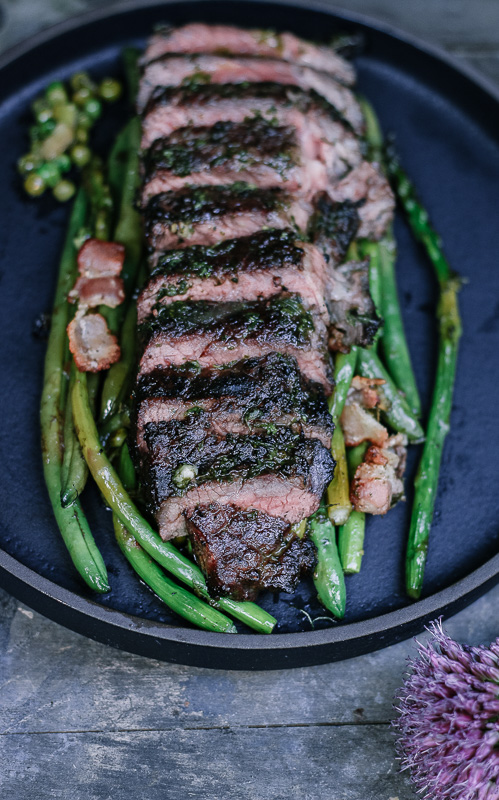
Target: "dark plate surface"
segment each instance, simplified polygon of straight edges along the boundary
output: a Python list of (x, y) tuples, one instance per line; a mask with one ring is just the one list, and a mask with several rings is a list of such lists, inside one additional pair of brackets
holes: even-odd
[[(2, 369), (0, 447), (0, 584), (40, 612), (88, 636), (128, 650), (171, 661), (222, 668), (261, 669), (297, 666), (344, 658), (385, 646), (421, 629), (429, 618), (454, 612), (489, 587), (499, 576), (499, 497), (497, 490), (496, 372), (499, 347), (499, 271), (498, 267), (499, 141), (494, 125), (499, 109), (498, 100), (483, 81), (457, 67), (450, 59), (397, 33), (317, 6), (254, 2), (177, 2), (127, 5), (108, 16), (89, 15), (21, 45), (0, 63), (0, 166), (4, 188), (0, 196), (0, 311), (5, 330), (0, 342)], [(118, 74), (120, 48), (127, 43), (141, 44), (154, 23), (166, 20), (176, 23), (199, 20), (292, 30), (306, 37), (326, 40), (339, 31), (364, 31), (367, 49), (357, 60), (360, 88), (374, 103), (385, 129), (396, 132), (401, 156), (441, 234), (452, 266), (469, 280), (461, 296), (464, 329), (450, 435), (446, 443), (422, 601), (411, 605), (403, 593), (403, 560), (411, 497), (385, 517), (369, 520), (362, 573), (347, 578), (348, 610), (343, 624), (318, 618), (313, 631), (309, 620), (324, 616), (310, 582), (303, 581), (294, 595), (264, 596), (261, 603), (279, 619), (278, 631), (271, 637), (243, 634), (231, 637), (198, 631), (177, 620), (134, 576), (114, 543), (110, 516), (91, 489), (84, 504), (109, 569), (112, 592), (97, 600), (79, 583), (54, 522), (42, 478), (38, 416), (45, 342), (33, 335), (35, 320), (50, 308), (67, 211), (46, 198), (34, 203), (21, 194), (14, 164), (28, 146), (26, 131), (29, 104), (47, 82), (86, 68), (96, 75)], [(429, 404), (435, 364), (436, 329), (434, 319), (436, 288), (429, 268), (402, 221), (396, 219), (400, 288), (411, 351), (425, 407)], [(124, 107), (108, 113), (101, 135), (103, 149), (125, 117)], [(409, 488), (419, 453), (412, 447), (407, 484)]]

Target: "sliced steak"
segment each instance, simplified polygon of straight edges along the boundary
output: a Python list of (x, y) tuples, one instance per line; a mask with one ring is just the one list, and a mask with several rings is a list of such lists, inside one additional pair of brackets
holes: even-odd
[(212, 53), (269, 57), (279, 59), (329, 73), (346, 85), (352, 85), (356, 79), (353, 67), (330, 47), (305, 41), (290, 33), (277, 33), (273, 31), (256, 29), (248, 30), (226, 25), (209, 25), (202, 23), (192, 23), (178, 28), (164, 27), (151, 37), (142, 62), (146, 64), (168, 53)]
[(364, 161), (347, 174), (343, 180), (331, 186), (328, 192), (331, 199), (339, 202), (350, 201), (358, 204), (360, 223), (358, 236), (377, 239), (381, 238), (392, 221), (395, 205), (395, 198), (388, 182), (377, 164)]
[(139, 323), (159, 307), (180, 299), (192, 301), (204, 300), (228, 302), (267, 298), (287, 290), (300, 295), (307, 307), (315, 308), (327, 325), (329, 318), (325, 300), (329, 268), (319, 250), (312, 245), (296, 241), (296, 232), (290, 229), (259, 231), (249, 236), (223, 241), (213, 246), (194, 246), (178, 250), (171, 250), (154, 257), (158, 261), (150, 279), (139, 296), (137, 306)]
[(204, 412), (210, 431), (220, 435), (258, 433), (285, 426), (308, 437), (319, 439), (326, 447), (330, 447), (334, 427), (322, 387), (307, 380), (300, 372), (295, 358), (277, 353), (272, 353), (264, 357), (246, 359), (222, 368), (205, 368), (201, 370), (188, 364), (178, 368), (158, 368), (140, 377), (134, 391), (133, 402), (134, 410), (133, 435), (139, 454), (145, 450), (144, 429), (149, 422), (167, 422), (172, 419), (184, 420), (187, 416)]
[(296, 130), (301, 152), (304, 158), (322, 161), (325, 165), (330, 179), (338, 179), (362, 161), (362, 148), (360, 142), (338, 111), (313, 90), (306, 91), (295, 87), (272, 83), (253, 84), (219, 84), (161, 89), (154, 91), (143, 115), (143, 133), (141, 146), (146, 151), (156, 139), (168, 136), (175, 130), (189, 126), (203, 126), (210, 127), (221, 121), (240, 123), (253, 118), (258, 118), (279, 126), (291, 126)]
[(315, 552), (313, 544), (306, 539), (297, 537), (292, 527), (285, 521), (253, 509), (241, 509), (234, 505), (212, 504), (198, 506), (187, 519), (187, 527), (195, 558), (205, 575), (210, 593), (213, 597), (229, 596), (237, 600), (255, 600), (259, 592), (265, 590), (293, 592), (302, 574), (312, 570), (315, 562)]
[(274, 434), (240, 436), (229, 434), (223, 437), (210, 433), (209, 420), (203, 412), (181, 420), (147, 424), (143, 430), (147, 449), (143, 460), (142, 483), (148, 511), (155, 516), (161, 537), (165, 540), (186, 533), (184, 514), (190, 514), (197, 506), (217, 502), (223, 505), (232, 504), (243, 509), (254, 508), (293, 524), (307, 517), (317, 509), (322, 495), (333, 475), (335, 463), (328, 449), (315, 439), (308, 439), (286, 428), (280, 428)]
[(339, 111), (357, 133), (361, 133), (364, 127), (364, 120), (362, 110), (352, 91), (339, 83), (330, 74), (317, 71), (309, 67), (290, 63), (282, 60), (239, 56), (235, 57), (220, 55), (178, 55), (166, 54), (149, 63), (144, 69), (141, 79), (137, 102), (138, 112), (142, 112), (155, 89), (161, 87), (183, 86), (197, 83), (206, 84), (229, 84), (270, 82), (295, 86), (305, 90), (313, 89)]
[(289, 191), (298, 192), (308, 198), (328, 185), (326, 166), (320, 160), (304, 157), (301, 153), (295, 129), (289, 126), (276, 126), (259, 119), (239, 123), (221, 121), (210, 127), (188, 127), (179, 129), (166, 137), (156, 140), (145, 154), (145, 176), (142, 194), (142, 205), (146, 204), (149, 198), (162, 192), (181, 189), (186, 185), (207, 185), (226, 184), (243, 181), (262, 188), (283, 185)]
[(326, 346), (327, 334), (323, 321), (305, 308), (300, 297), (296, 295), (282, 294), (264, 301), (240, 303), (177, 302), (161, 307), (138, 327), (144, 350), (140, 365), (140, 373), (147, 373), (161, 366), (180, 365), (188, 361), (198, 362), (201, 368), (224, 364), (276, 352), (287, 354), (295, 357), (303, 374), (311, 380), (322, 384), (329, 395), (332, 389), (332, 377), (330, 359)]
[(312, 212), (311, 204), (302, 199), (297, 199), (278, 188), (258, 189), (243, 182), (226, 186), (185, 187), (176, 192), (165, 192), (151, 198), (145, 210), (145, 235), (150, 253), (172, 248), (181, 248), (189, 245), (211, 245), (229, 238), (248, 235), (263, 228), (287, 228), (293, 225), (302, 230), (306, 229)]
[(369, 283), (369, 261), (341, 263), (350, 243), (355, 237), (359, 228), (359, 213), (356, 205), (349, 200), (340, 203), (331, 201), (329, 194), (323, 194), (315, 199), (315, 211), (309, 226), (309, 234), (328, 265), (328, 282), (325, 295), (330, 319), (330, 350), (348, 352), (353, 345), (366, 346), (372, 344), (381, 321), (377, 314), (370, 292)]

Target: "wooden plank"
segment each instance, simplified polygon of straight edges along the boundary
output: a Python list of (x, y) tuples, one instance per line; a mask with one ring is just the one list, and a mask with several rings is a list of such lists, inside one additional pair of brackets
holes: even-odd
[[(288, 671), (239, 673), (207, 670), (163, 663), (116, 651), (73, 633), (8, 599), (5, 593), (0, 592), (4, 613), (0, 622), (0, 731), (4, 732), (163, 729), (281, 724), (280, 725), (385, 722), (392, 718), (392, 698), (402, 679), (408, 654), (414, 650), (411, 642), (404, 642), (376, 653), (348, 661)], [(445, 624), (454, 638), (474, 644), (491, 641), (498, 634), (495, 609), (499, 606), (499, 586)]]
[(43, 800), (50, 798), (70, 798), (74, 800), (108, 800), (116, 798), (183, 800), (347, 800), (411, 800), (414, 796), (405, 777), (399, 773), (393, 750), (392, 733), (387, 726), (346, 727), (329, 727), (160, 732), (146, 731), (139, 733), (16, 735), (0, 736), (0, 759), (5, 768), (1, 800)]

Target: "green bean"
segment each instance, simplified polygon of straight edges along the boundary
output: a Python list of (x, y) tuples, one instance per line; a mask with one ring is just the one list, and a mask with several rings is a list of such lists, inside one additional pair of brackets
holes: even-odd
[(80, 191), (76, 198), (68, 227), (60, 264), (46, 356), (40, 414), (42, 435), (42, 450), (44, 475), (54, 514), (62, 536), (74, 565), (88, 586), (99, 593), (109, 591), (106, 567), (96, 545), (78, 500), (69, 508), (62, 508), (60, 500), (63, 445), (63, 423), (65, 410), (61, 403), (62, 388), (66, 379), (64, 369), (66, 350), (66, 327), (68, 320), (68, 309), (67, 296), (74, 283), (76, 272), (76, 256), (73, 239), (85, 220), (87, 204), (84, 192)]
[[(363, 239), (359, 241), (359, 249), (361, 257), (369, 259), (369, 290), (375, 307), (376, 313), (379, 317), (382, 317), (382, 283), (380, 249), (378, 242)], [(376, 343), (381, 335), (382, 327), (380, 327), (375, 338)]]
[(459, 279), (452, 271), (442, 249), (440, 238), (429, 222), (428, 214), (417, 198), (414, 187), (400, 166), (393, 150), (388, 152), (387, 168), (415, 238), (422, 243), (434, 269), (440, 287), (440, 296), (437, 311), (439, 327), (439, 345), (436, 377), (428, 424), (427, 436), (415, 481), (415, 493), (406, 556), (406, 590), (412, 598), (417, 599), (421, 595), (431, 525), (438, 486), (439, 472), (445, 438), (449, 430), (459, 343), (462, 331), (458, 303)]
[[(61, 503), (64, 508), (70, 505), (83, 493), (88, 476), (88, 469), (82, 454), (80, 445), (74, 429), (71, 402), (66, 404), (64, 430), (64, 453), (61, 472)], [(96, 373), (87, 375), (90, 402), (93, 409), (99, 384), (99, 375)], [(73, 361), (71, 367), (69, 386), (70, 392), (74, 381), (77, 369)]]
[(378, 357), (373, 350), (360, 349), (358, 363), (360, 374), (368, 378), (381, 378), (386, 382), (377, 388), (382, 400), (382, 414), (388, 424), (395, 430), (406, 434), (411, 441), (421, 441), (424, 437), (424, 432), (420, 424), (410, 409), (405, 399), (400, 393)]
[(335, 368), (334, 375), (335, 387), (332, 395), (329, 401), (329, 410), (335, 424), (339, 421), (356, 368), (358, 355), (358, 351), (357, 347), (352, 347), (351, 351), (347, 354), (341, 353), (337, 353), (335, 357)]
[[(363, 553), (363, 548), (365, 532), (365, 513), (353, 510), (345, 524), (338, 530), (338, 546), (341, 563), (346, 574), (354, 574), (360, 571)], [(365, 441), (359, 445), (348, 449), (347, 454), (348, 468), (350, 480), (352, 480), (358, 467), (363, 461), (368, 445)]]
[(117, 541), (121, 550), (135, 571), (162, 601), (173, 611), (196, 626), (206, 630), (222, 633), (237, 633), (235, 626), (228, 618), (197, 597), (168, 578), (158, 565), (142, 548), (114, 514), (113, 521)]
[(114, 415), (119, 413), (121, 404), (124, 400), (136, 360), (136, 321), (137, 317), (135, 303), (131, 303), (127, 310), (121, 332), (120, 339), (121, 356), (119, 361), (112, 365), (107, 374), (104, 383), (101, 396), (101, 412), (100, 417), (101, 423), (105, 423)]
[(333, 435), (331, 449), (331, 453), (336, 463), (334, 475), (333, 479), (329, 485), (327, 491), (327, 505), (328, 515), (331, 521), (335, 525), (344, 525), (348, 519), (352, 509), (350, 498), (350, 490), (343, 433), (340, 424), (337, 422)]
[(337, 547), (334, 527), (321, 507), (309, 520), (309, 536), (317, 549), (317, 564), (313, 577), (315, 587), (320, 601), (332, 614), (339, 618), (344, 617), (346, 605), (346, 591), (343, 571), (340, 560)]
[[(84, 455), (92, 475), (107, 503), (121, 522), (133, 535), (142, 548), (156, 561), (176, 578), (192, 588), (200, 596), (209, 599), (204, 577), (200, 569), (168, 542), (164, 542), (141, 515), (127, 494), (119, 477), (103, 451), (89, 404), (85, 373), (79, 373), (72, 391), (73, 415), (76, 429)], [(218, 602), (219, 607), (262, 633), (270, 633), (277, 620), (252, 603), (239, 603), (228, 598), (221, 598)]]
[(389, 230), (379, 243), (381, 283), (382, 287), (381, 314), (384, 321), (383, 333), (381, 342), (383, 351), (384, 361), (398, 388), (402, 391), (413, 414), (417, 417), (421, 417), (421, 403), (416, 383), (404, 330), (401, 311), (398, 297), (395, 273), (396, 247), (392, 230)]

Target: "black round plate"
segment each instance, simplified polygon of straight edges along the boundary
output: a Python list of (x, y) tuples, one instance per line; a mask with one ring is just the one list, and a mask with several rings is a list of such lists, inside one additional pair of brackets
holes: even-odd
[[(497, 267), (499, 188), (498, 98), (483, 80), (455, 65), (447, 56), (362, 18), (347, 17), (319, 4), (213, 1), (208, 2), (132, 3), (107, 14), (90, 14), (22, 44), (0, 62), (0, 161), (4, 185), (0, 198), (2, 224), (0, 309), (4, 329), (0, 344), (2, 369), (0, 446), (1, 458), (0, 505), (0, 579), (5, 588), (42, 613), (92, 638), (141, 654), (188, 664), (237, 669), (264, 669), (300, 666), (349, 657), (385, 646), (420, 630), (431, 617), (452, 613), (486, 590), (499, 577), (497, 468), (496, 369), (499, 346), (499, 271)], [(312, 583), (303, 581), (294, 595), (265, 596), (261, 603), (279, 619), (278, 631), (270, 637), (246, 633), (231, 637), (196, 630), (174, 618), (129, 569), (114, 543), (110, 516), (90, 487), (84, 502), (97, 540), (107, 562), (113, 591), (103, 597), (91, 596), (78, 580), (55, 526), (43, 482), (39, 441), (38, 410), (45, 342), (34, 334), (36, 319), (50, 308), (67, 211), (45, 197), (35, 203), (22, 194), (14, 164), (27, 148), (28, 104), (48, 82), (87, 68), (97, 75), (120, 72), (120, 51), (124, 44), (142, 43), (155, 22), (167, 20), (176, 23), (199, 20), (294, 31), (307, 38), (327, 41), (338, 32), (363, 32), (366, 47), (357, 60), (360, 89), (373, 101), (385, 129), (396, 132), (401, 156), (443, 238), (452, 265), (468, 279), (461, 296), (464, 329), (450, 434), (445, 449), (422, 601), (410, 604), (403, 592), (403, 562), (411, 499), (409, 489), (419, 453), (412, 447), (407, 480), (408, 498), (385, 517), (369, 520), (365, 556), (361, 574), (347, 578), (348, 611), (342, 624), (329, 619), (316, 601)], [(436, 330), (434, 319), (436, 290), (432, 272), (401, 220), (396, 219), (400, 288), (410, 347), (426, 410), (429, 404), (435, 366)], [(104, 149), (127, 114), (123, 105), (107, 112), (100, 144)]]

